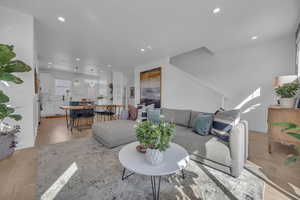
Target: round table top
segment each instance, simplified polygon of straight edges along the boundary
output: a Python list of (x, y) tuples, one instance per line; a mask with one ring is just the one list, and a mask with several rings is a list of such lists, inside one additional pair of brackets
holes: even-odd
[(144, 153), (141, 153), (136, 150), (136, 146), (139, 145), (139, 142), (134, 142), (129, 144), (128, 144), (121, 149), (119, 153), (119, 159), (122, 165), (127, 169), (132, 172), (143, 175), (152, 176), (158, 176), (169, 175), (175, 173), (180, 170), (186, 167), (189, 160), (189, 156), (187, 151), (179, 145), (174, 143), (170, 143), (170, 147), (164, 152), (164, 160), (158, 165), (152, 165), (147, 161)]

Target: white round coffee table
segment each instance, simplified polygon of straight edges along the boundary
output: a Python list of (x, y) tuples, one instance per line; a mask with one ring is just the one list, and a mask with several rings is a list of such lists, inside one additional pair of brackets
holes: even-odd
[[(188, 153), (184, 148), (177, 144), (171, 143), (169, 148), (164, 152), (164, 158), (163, 162), (156, 166), (150, 164), (146, 159), (145, 154), (141, 153), (136, 150), (136, 146), (139, 145), (139, 142), (134, 142), (124, 146), (119, 153), (119, 158), (120, 162), (124, 168), (123, 170), (122, 179), (123, 180), (136, 173), (137, 174), (146, 175), (151, 177), (151, 181), (153, 193), (153, 200), (159, 200), (159, 194), (160, 188), (161, 176), (173, 174), (181, 170), (184, 179), (184, 174), (183, 170), (187, 165), (189, 161), (189, 157)], [(125, 176), (126, 169), (132, 172), (131, 174)], [(157, 182), (156, 178), (158, 178), (158, 186)]]

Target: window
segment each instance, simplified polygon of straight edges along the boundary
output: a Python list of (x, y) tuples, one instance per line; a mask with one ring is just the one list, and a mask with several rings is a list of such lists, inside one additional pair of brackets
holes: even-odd
[(72, 83), (70, 80), (65, 80), (55, 79), (55, 95), (58, 96), (66, 95), (66, 91), (68, 90), (70, 91)]

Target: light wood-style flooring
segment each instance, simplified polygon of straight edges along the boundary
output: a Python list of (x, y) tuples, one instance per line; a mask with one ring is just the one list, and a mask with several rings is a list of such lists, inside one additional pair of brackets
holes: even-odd
[[(17, 151), (10, 157), (4, 160), (0, 161), (0, 200), (32, 200), (36, 199), (36, 185), (37, 169), (38, 147), (44, 145), (68, 141), (82, 137), (86, 137), (91, 135), (91, 129), (84, 130), (80, 132), (75, 130), (73, 133), (67, 130), (64, 118), (54, 118), (46, 119), (44, 118), (39, 129), (35, 147)], [(267, 139), (266, 134), (253, 132), (250, 132), (249, 150), (250, 157), (250, 161), (261, 167), (264, 174), (267, 177), (277, 186), (266, 184), (265, 193), (265, 200), (280, 200), (291, 199), (275, 188), (279, 187), (294, 194), (300, 194), (300, 163), (288, 166), (283, 165), (285, 158), (291, 151), (291, 149), (282, 145), (274, 145), (274, 151), (271, 155), (267, 153)]]

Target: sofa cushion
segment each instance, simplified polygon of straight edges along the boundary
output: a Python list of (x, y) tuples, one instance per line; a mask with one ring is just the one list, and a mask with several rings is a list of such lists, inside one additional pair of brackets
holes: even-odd
[(127, 120), (112, 120), (114, 121), (110, 121), (94, 123), (92, 129), (92, 133), (95, 139), (104, 145), (109, 148), (112, 148), (121, 145), (136, 141), (137, 139), (135, 135), (135, 127), (136, 123), (135, 121)]
[(186, 110), (172, 109), (162, 108), (161, 111), (162, 115), (164, 116), (166, 121), (170, 122), (174, 122), (175, 124), (187, 127), (189, 126), (190, 118), (191, 114), (191, 110)]
[(233, 127), (234, 126), (238, 124), (240, 119), (240, 110), (231, 110), (227, 111), (221, 111), (217, 113), (214, 117), (213, 126), (212, 124), (212, 129), (211, 133), (214, 135), (227, 142), (229, 141), (230, 133), (230, 132)]
[(231, 165), (231, 156), (230, 149), (228, 143), (227, 143), (212, 135), (203, 136), (193, 133), (192, 129), (180, 126), (176, 126), (175, 135), (172, 141), (182, 146), (192, 155), (198, 157), (200, 161), (205, 163), (211, 166), (210, 160), (219, 163), (228, 167), (232, 166)]
[(200, 113), (196, 119), (194, 124), (193, 129), (197, 134), (204, 135), (208, 135), (210, 132), (213, 120), (213, 115), (211, 114)]
[(147, 114), (147, 119), (150, 121), (158, 123), (160, 120), (160, 109), (148, 109)]

